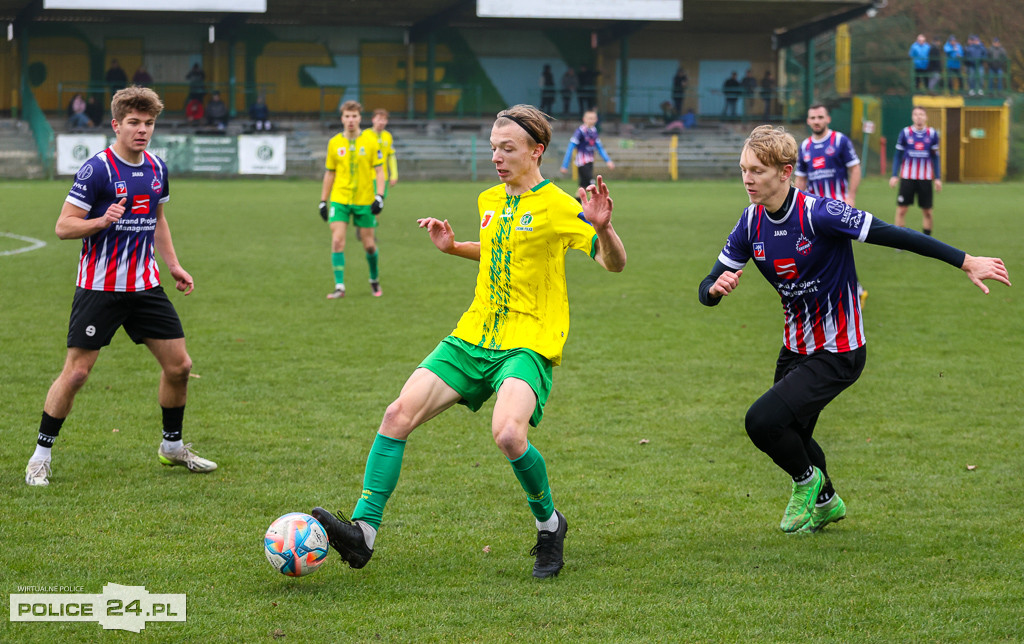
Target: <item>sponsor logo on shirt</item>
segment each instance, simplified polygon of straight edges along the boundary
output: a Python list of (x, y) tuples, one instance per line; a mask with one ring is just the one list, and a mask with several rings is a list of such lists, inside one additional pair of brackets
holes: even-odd
[(494, 210), (489, 210), (484, 213), (481, 223), (481, 229), (485, 229), (489, 224), (492, 219), (494, 214)]
[(785, 279), (799, 279), (799, 274), (796, 265), (795, 259), (791, 258), (785, 259), (776, 259), (773, 263), (778, 277)]
[(132, 214), (149, 214), (150, 210), (150, 195), (136, 195), (133, 197), (131, 209)]
[(132, 178), (144, 177), (144, 173), (142, 172), (137, 172), (133, 171), (132, 174)]
[(788, 231), (784, 229), (782, 230), (775, 230), (774, 233), (774, 237), (779, 237), (786, 236), (788, 235)]
[(917, 150), (924, 150), (926, 145), (922, 142), (918, 141), (914, 143), (914, 149)]
[(75, 177), (81, 181), (85, 181), (91, 177), (93, 173), (93, 167), (87, 164), (82, 166)]
[(844, 202), (837, 200), (830, 200), (826, 202), (826, 210), (830, 215), (837, 216), (843, 216), (843, 222), (846, 223), (849, 213), (851, 209), (849, 205)]
[(801, 234), (797, 241), (796, 245), (796, 249), (799, 254), (806, 256), (811, 251), (812, 245), (811, 241), (802, 234)]
[(347, 148), (343, 147), (340, 147), (337, 151), (338, 156), (340, 157), (344, 157), (347, 153)]
[(127, 197), (128, 193), (125, 181), (116, 181), (115, 184), (115, 197)]
[(825, 168), (826, 163), (826, 159), (822, 156), (823, 157), (814, 157), (812, 161), (812, 167), (815, 169), (821, 169)]
[(760, 261), (766, 261), (765, 253), (764, 242), (753, 242), (753, 255), (755, 260)]
[(73, 189), (75, 189), (79, 190), (83, 192), (87, 192), (87, 186), (83, 184), (76, 181), (73, 185)]

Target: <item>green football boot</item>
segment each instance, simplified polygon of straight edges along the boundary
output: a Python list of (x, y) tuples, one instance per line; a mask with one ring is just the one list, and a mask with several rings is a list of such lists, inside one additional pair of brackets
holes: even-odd
[(806, 524), (810, 521), (817, 497), (824, 483), (824, 477), (822, 473), (817, 467), (813, 467), (813, 476), (808, 483), (801, 485), (794, 482), (790, 499), (780, 523), (780, 528), (783, 532), (792, 533), (799, 531)]
[(830, 523), (838, 522), (846, 517), (846, 505), (836, 493), (831, 500), (824, 505), (820, 506), (815, 505), (811, 513), (811, 519), (798, 531), (803, 532), (818, 532)]

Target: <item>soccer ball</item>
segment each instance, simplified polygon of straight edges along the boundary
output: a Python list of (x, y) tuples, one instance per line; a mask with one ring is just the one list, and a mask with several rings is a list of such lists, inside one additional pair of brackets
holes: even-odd
[(283, 574), (296, 577), (314, 572), (326, 559), (329, 548), (329, 541), (323, 526), (312, 516), (298, 511), (280, 516), (267, 529), (264, 540), (266, 557), (273, 567)]

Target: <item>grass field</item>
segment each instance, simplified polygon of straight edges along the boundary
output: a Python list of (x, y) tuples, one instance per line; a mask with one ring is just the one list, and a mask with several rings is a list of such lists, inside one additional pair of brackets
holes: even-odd
[[(424, 215), (450, 219), (460, 239), (475, 238), (477, 183), (399, 184), (386, 205), (379, 234), (384, 298), (370, 297), (362, 253), (349, 245), (346, 299), (330, 302), (329, 233), (315, 212), (318, 181), (174, 181), (167, 210), (180, 260), (197, 281), (193, 295), (170, 294), (184, 322), (194, 366), (184, 437), (221, 467), (205, 477), (158, 465), (157, 363), (121, 332), (104, 352), (55, 445), (50, 487), (30, 489), (22, 480), (47, 389), (60, 368), (80, 243), (57, 241), (52, 228), (69, 183), (0, 182), (0, 231), (45, 240), (45, 248), (0, 258), (0, 474), (2, 498), (0, 589), (7, 596), (29, 586), (79, 586), (82, 593), (100, 593), (104, 584), (144, 585), (151, 593), (187, 593), (187, 622), (150, 623), (140, 635), (104, 630), (96, 623), (0, 623), (2, 642), (162, 641), (607, 642), (963, 642), (1024, 641), (1024, 506), (1021, 502), (1024, 302), (1018, 286), (993, 285), (987, 297), (950, 265), (881, 247), (857, 245), (859, 276), (869, 292), (865, 314), (870, 359), (859, 382), (827, 408), (816, 431), (849, 512), (847, 520), (813, 536), (783, 536), (777, 524), (790, 492), (787, 477), (751, 445), (742, 426), (746, 409), (770, 384), (783, 326), (777, 294), (751, 269), (737, 292), (713, 310), (700, 306), (695, 293), (746, 201), (739, 182), (612, 183), (616, 225), (630, 256), (623, 274), (607, 274), (578, 252), (568, 262), (573, 327), (542, 425), (530, 435), (547, 460), (556, 503), (571, 523), (561, 576), (540, 583), (530, 576), (535, 530), (522, 491), (489, 434), (489, 404), (477, 414), (455, 407), (414, 433), (370, 565), (351, 571), (333, 554), (317, 574), (296, 580), (274, 573), (262, 554), (262, 533), (276, 516), (318, 505), (350, 511), (361, 488), (362, 468), (382, 413), (417, 364), (451, 329), (472, 298), (475, 264), (438, 253), (414, 221)], [(936, 199), (936, 235), (974, 254), (1002, 256), (1016, 280), (1024, 279), (1024, 236), (1018, 234), (1022, 183), (948, 187)], [(874, 177), (861, 186), (859, 205), (891, 221), (896, 194)], [(0, 252), (26, 244), (0, 235)]]

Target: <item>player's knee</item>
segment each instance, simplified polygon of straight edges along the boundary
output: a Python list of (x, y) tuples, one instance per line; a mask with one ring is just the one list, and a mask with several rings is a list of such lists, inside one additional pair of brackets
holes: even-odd
[(493, 437), (498, 448), (507, 456), (513, 458), (518, 456), (525, 452), (527, 445), (526, 433), (523, 428), (517, 423), (512, 421), (496, 422), (492, 428)]
[(91, 371), (88, 367), (73, 366), (64, 370), (61, 376), (65, 386), (72, 391), (78, 391), (87, 381)]
[(192, 368), (192, 360), (186, 353), (183, 357), (168, 364), (164, 365), (163, 371), (169, 380), (179, 382), (187, 382)]
[(404, 436), (411, 432), (416, 426), (413, 414), (404, 400), (400, 396), (386, 408), (381, 425), (381, 430), (386, 430), (388, 435), (391, 436), (397, 433)]
[(763, 450), (779, 439), (782, 422), (772, 399), (766, 398), (767, 395), (759, 399), (749, 408), (745, 418), (745, 428), (747, 433), (754, 445)]

